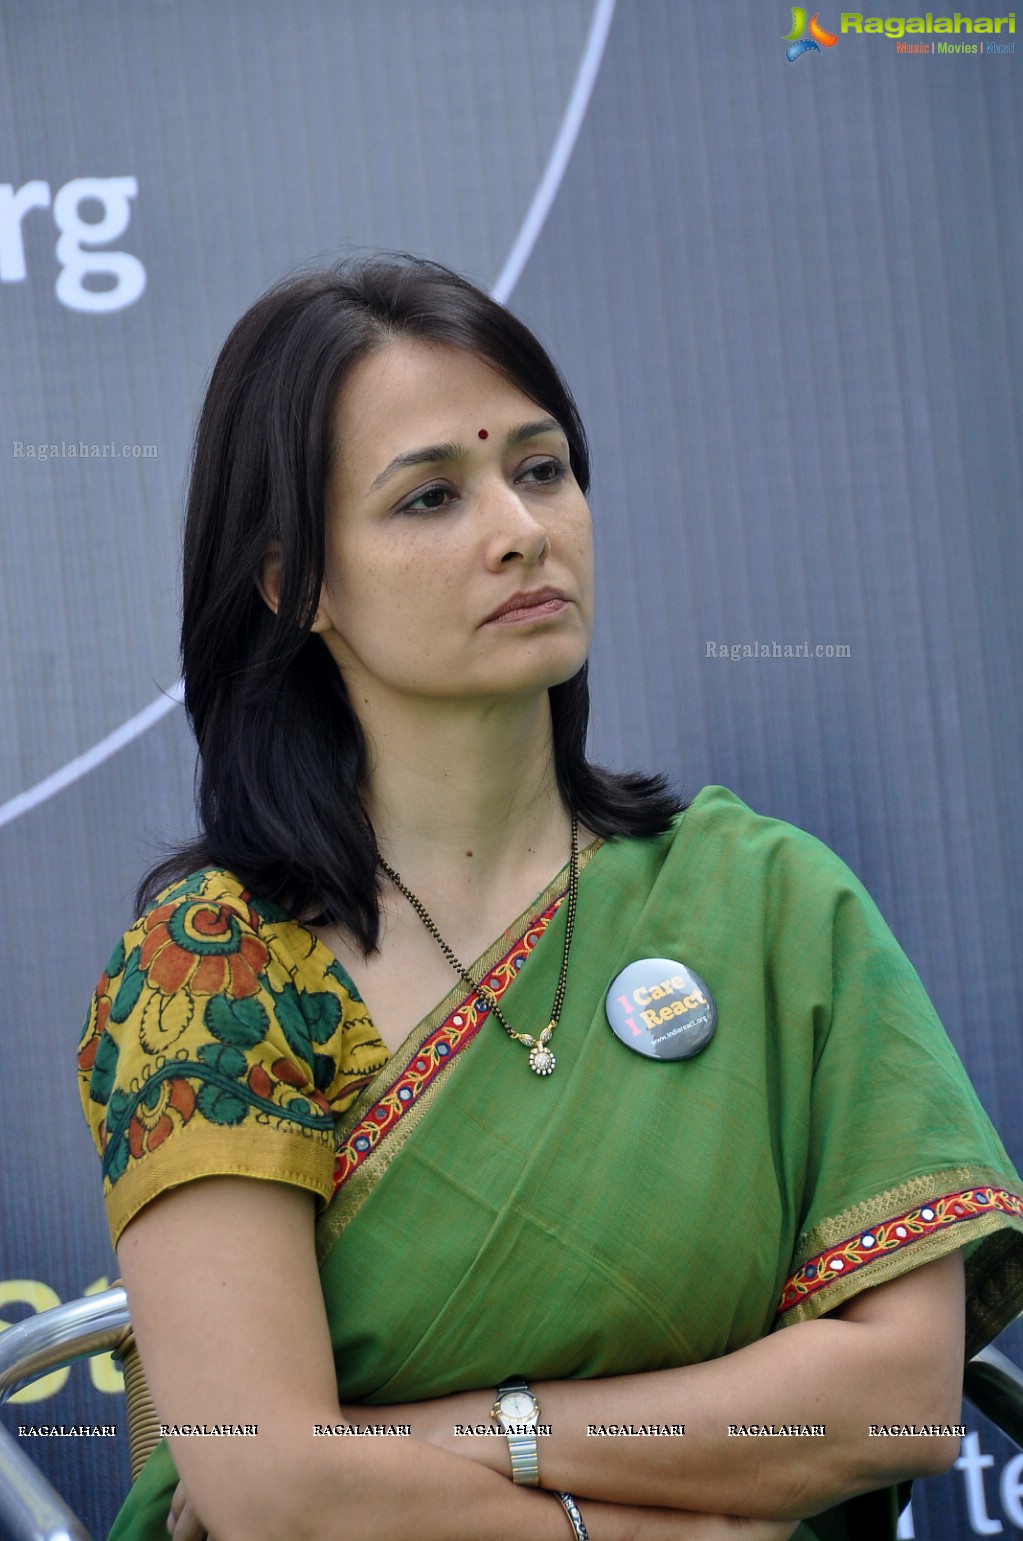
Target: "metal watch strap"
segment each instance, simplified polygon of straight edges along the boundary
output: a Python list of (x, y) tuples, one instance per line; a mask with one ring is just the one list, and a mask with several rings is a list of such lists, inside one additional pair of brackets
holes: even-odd
[(526, 1394), (532, 1398), (534, 1405), (533, 1417), (527, 1420), (513, 1419), (508, 1420), (519, 1427), (525, 1422), (531, 1422), (534, 1426), (531, 1433), (513, 1433), (504, 1428), (510, 1455), (512, 1481), (517, 1485), (539, 1486), (539, 1467), (537, 1438), (535, 1426), (539, 1419), (539, 1409), (536, 1399), (526, 1381), (520, 1375), (503, 1381), (498, 1388), (498, 1400), (495, 1406), (495, 1414), (500, 1421), (499, 1407), (501, 1396), (512, 1392)]

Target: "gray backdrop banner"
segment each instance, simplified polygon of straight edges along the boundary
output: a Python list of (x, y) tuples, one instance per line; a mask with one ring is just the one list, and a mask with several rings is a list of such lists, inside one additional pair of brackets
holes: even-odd
[[(955, 34), (843, 30), (840, 10), (819, 14), (838, 42), (786, 59), (792, 7), (766, 0), (438, 0), (181, 0), (143, 7), (118, 0), (0, 3), (0, 648), (0, 931), (9, 986), (0, 1081), (0, 1327), (112, 1277), (96, 1160), (78, 1106), (73, 1057), (88, 998), (130, 911), (140, 871), (192, 827), (193, 748), (175, 695), (179, 531), (190, 436), (205, 376), (228, 327), (267, 284), (299, 267), (378, 247), (410, 249), (449, 262), (500, 293), (552, 348), (576, 392), (592, 439), (601, 619), (593, 652), (594, 753), (608, 763), (664, 768), (690, 793), (712, 781), (822, 837), (863, 877), (921, 974), (1017, 1164), (1023, 1159), (1020, 1010), (1021, 506), (1023, 79), (1015, 32), (976, 30), (971, 9)], [(1023, 1530), (1023, 1458), (971, 1414), (969, 1435), (950, 1475), (918, 1486), (901, 1534), (942, 1540)], [(108, 1440), (23, 1440), (98, 1535), (105, 1534), (127, 1476)], [(112, 1365), (59, 1374), (34, 1401), (6, 1406), (3, 1422), (125, 1422)], [(1016, 1327), (1002, 1345), (1023, 1359)]]

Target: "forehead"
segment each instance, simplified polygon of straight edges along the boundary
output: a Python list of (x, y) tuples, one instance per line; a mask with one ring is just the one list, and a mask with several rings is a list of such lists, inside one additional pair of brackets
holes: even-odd
[(469, 351), (427, 341), (403, 338), (388, 342), (363, 359), (352, 371), (339, 397), (336, 416), (340, 462), (346, 463), (350, 473), (376, 460), (385, 465), (393, 455), (421, 445), (458, 441), (467, 444), (481, 426), (494, 436), (538, 415), (538, 405), (483, 359)]

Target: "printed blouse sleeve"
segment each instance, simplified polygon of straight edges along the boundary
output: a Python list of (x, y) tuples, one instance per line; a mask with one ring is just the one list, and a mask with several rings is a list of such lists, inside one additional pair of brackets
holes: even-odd
[(238, 1175), (287, 1182), (310, 1190), (325, 1202), (332, 1192), (334, 1117), (345, 1081), (345, 1014), (359, 1016), (358, 997), (327, 972), (316, 989), (279, 945), (271, 911), (212, 873), (171, 890), (124, 936), (100, 981), (90, 1008), (79, 1052), (80, 1088), (85, 1113), (101, 1156), (108, 1220), (115, 1245), (127, 1221), (162, 1191), (205, 1175)]
[(808, 1155), (800, 1237), (779, 1306), (780, 1324), (809, 1319), (831, 1310), (856, 1293), (957, 1249), (965, 1251), (968, 1303), (967, 1350), (972, 1353), (998, 1333), (1023, 1305), (1023, 1188), (916, 973), (864, 888), (838, 858), (827, 852), (826, 894), (818, 878), (812, 902), (832, 918), (824, 945), (830, 1003), (818, 1011), (809, 1115)]

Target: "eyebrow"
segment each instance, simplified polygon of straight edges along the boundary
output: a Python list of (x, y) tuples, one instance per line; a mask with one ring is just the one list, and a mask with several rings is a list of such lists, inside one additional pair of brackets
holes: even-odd
[[(440, 464), (464, 458), (468, 452), (463, 445), (447, 442), (418, 448), (401, 454), (392, 459), (371, 484), (370, 491), (374, 491), (400, 470), (425, 464)], [(506, 446), (511, 447), (553, 431), (562, 432), (561, 424), (553, 417), (542, 419), (526, 423), (513, 430), (507, 437)]]

